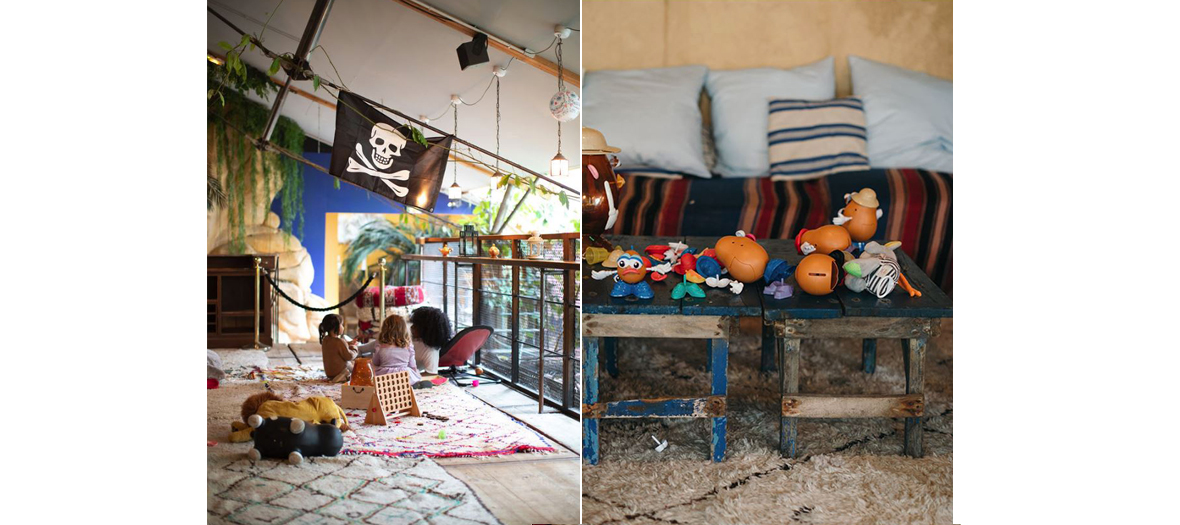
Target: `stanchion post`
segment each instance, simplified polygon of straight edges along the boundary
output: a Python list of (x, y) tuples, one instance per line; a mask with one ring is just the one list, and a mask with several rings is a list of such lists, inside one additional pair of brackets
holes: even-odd
[(380, 319), (378, 322), (378, 326), (385, 321), (385, 300), (384, 289), (386, 281), (386, 260), (383, 256), (379, 261), (380, 269), (380, 275), (381, 281), (378, 288), (379, 289), (380, 303)]
[(256, 350), (263, 349), (269, 349), (261, 344), (260, 337), (261, 313), (261, 289), (262, 267), (260, 257), (253, 257), (253, 261), (255, 273), (254, 288), (254, 341), (252, 348)]

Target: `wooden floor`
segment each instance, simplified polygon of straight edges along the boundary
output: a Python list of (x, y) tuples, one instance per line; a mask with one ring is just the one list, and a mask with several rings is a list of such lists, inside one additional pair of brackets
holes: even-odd
[[(486, 458), (435, 458), (436, 462), (451, 474), (471, 487), (490, 512), (506, 525), (541, 523), (580, 523), (580, 501), (581, 463), (579, 455), (581, 428), (579, 422), (548, 407), (539, 415), (536, 401), (505, 386), (485, 383), (468, 391), (474, 395), (514, 417), (551, 439), (562, 452), (544, 455), (526, 453)], [(278, 345), (267, 353), (271, 366), (299, 364), (286, 345)], [(323, 362), (317, 345), (292, 345), (302, 364), (318, 364)]]

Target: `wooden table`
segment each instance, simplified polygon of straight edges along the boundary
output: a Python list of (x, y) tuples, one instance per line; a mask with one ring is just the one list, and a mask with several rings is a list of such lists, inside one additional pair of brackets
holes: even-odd
[[(649, 300), (611, 298), (609, 294), (615, 283), (612, 278), (595, 281), (590, 276), (590, 268), (585, 268), (583, 276), (583, 375), (585, 383), (583, 413), (583, 457), (592, 465), (599, 461), (598, 420), (606, 418), (712, 418), (711, 458), (715, 463), (724, 460), (726, 445), (727, 367), (730, 336), (737, 328), (737, 316), (761, 316), (761, 306), (754, 290), (747, 290), (740, 295), (709, 293), (705, 299), (686, 297), (679, 300), (671, 299), (671, 291), (682, 277), (672, 274), (664, 282), (656, 283), (650, 280), (655, 296)], [(692, 339), (705, 339), (708, 353), (707, 368), (711, 375), (711, 392), (707, 397), (639, 399), (600, 402), (598, 394), (598, 353), (602, 347), (609, 375), (617, 376), (615, 352), (618, 338), (634, 338), (638, 337)], [(666, 238), (612, 236), (610, 240), (618, 245), (641, 252), (646, 246), (681, 241), (697, 247), (716, 240), (707, 238)]]
[[(905, 454), (916, 457), (922, 456), (921, 418), (924, 408), (923, 369), (927, 340), (938, 332), (941, 318), (952, 317), (951, 300), (899, 249), (898, 259), (910, 284), (924, 295), (912, 298), (900, 287), (883, 300), (867, 293), (854, 293), (841, 286), (835, 293), (820, 298), (796, 289), (792, 297), (780, 300), (762, 294), (761, 283), (749, 285), (738, 295), (705, 287), (706, 299), (671, 300), (670, 291), (679, 281), (679, 275), (652, 285), (656, 297), (650, 300), (610, 298), (613, 279), (591, 280), (589, 267), (584, 269), (584, 356), (583, 455), (590, 464), (598, 463), (598, 419), (621, 417), (711, 417), (713, 421), (712, 460), (721, 462), (725, 453), (728, 344), (740, 316), (763, 318), (762, 370), (773, 371), (777, 353), (782, 407), (780, 418), (780, 449), (785, 456), (794, 457), (797, 451), (797, 423), (799, 418), (905, 417)], [(629, 400), (600, 403), (598, 396), (598, 354), (601, 342), (608, 373), (615, 376), (615, 337), (664, 337), (708, 340), (712, 394), (702, 398)], [(869, 374), (875, 370), (876, 339), (898, 339), (902, 341), (906, 371), (906, 394), (893, 396), (804, 394), (799, 392), (800, 340), (811, 338), (863, 338), (862, 369)], [(716, 237), (663, 238), (611, 236), (613, 243), (640, 251), (646, 246), (680, 240), (699, 250), (714, 245)], [(782, 258), (795, 265), (801, 260), (791, 240), (760, 241), (772, 258)]]

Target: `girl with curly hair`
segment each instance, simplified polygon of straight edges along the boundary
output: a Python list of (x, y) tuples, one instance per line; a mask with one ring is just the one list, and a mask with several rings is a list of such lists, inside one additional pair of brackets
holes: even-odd
[(425, 306), (415, 309), (412, 313), (410, 319), (412, 340), (418, 368), (427, 373), (436, 374), (440, 355), (440, 350), (452, 337), (452, 328), (448, 317), (442, 310), (432, 307)]

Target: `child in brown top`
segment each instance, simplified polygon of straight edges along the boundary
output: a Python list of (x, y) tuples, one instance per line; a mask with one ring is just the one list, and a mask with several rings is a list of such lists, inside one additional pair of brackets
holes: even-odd
[(344, 333), (343, 318), (336, 314), (330, 314), (325, 316), (319, 326), (319, 334), (325, 372), (331, 382), (338, 383), (347, 382), (350, 378), (352, 371), (353, 360), (358, 356), (358, 351), (341, 337)]

